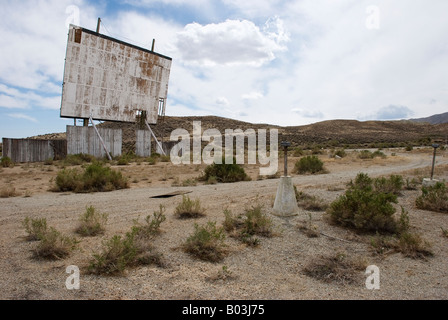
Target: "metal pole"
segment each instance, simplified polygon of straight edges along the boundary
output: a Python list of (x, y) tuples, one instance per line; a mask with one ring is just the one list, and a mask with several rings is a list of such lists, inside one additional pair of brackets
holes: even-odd
[(281, 146), (283, 146), (284, 154), (284, 176), (286, 177), (288, 176), (287, 165), (287, 154), (288, 148), (291, 144), (289, 143), (291, 142), (283, 141), (281, 142)]
[(285, 145), (284, 150), (284, 176), (286, 177), (288, 176), (287, 167), (287, 148)]
[(159, 142), (157, 138), (151, 128), (148, 122), (147, 121), (146, 119), (145, 122), (145, 123), (149, 130), (155, 141), (159, 147), (163, 155), (166, 155), (165, 151), (163, 150), (162, 146)]
[(112, 160), (112, 158), (102, 138), (100, 134), (93, 121), (92, 117), (91, 115), (90, 120), (98, 136), (107, 156), (110, 161)]
[(432, 145), (434, 149), (433, 156), (432, 166), (431, 173), (431, 180), (433, 180), (434, 170), (435, 165), (436, 151), (439, 146), (438, 144), (434, 144)]
[(96, 33), (100, 33), (101, 18), (98, 18), (97, 26)]

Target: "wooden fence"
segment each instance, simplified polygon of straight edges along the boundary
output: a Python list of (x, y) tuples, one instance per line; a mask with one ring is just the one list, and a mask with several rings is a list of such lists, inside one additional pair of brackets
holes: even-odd
[(56, 160), (65, 158), (67, 153), (67, 140), (46, 140), (24, 139), (18, 139), (2, 138), (3, 149), (2, 154), (5, 157), (9, 157), (12, 161), (17, 163), (32, 162), (42, 162), (50, 159), (54, 159)]
[[(106, 153), (100, 140), (93, 127), (67, 126), (67, 154), (89, 154), (99, 158), (106, 157)], [(120, 156), (122, 152), (122, 129), (97, 128), (109, 152), (112, 157)]]

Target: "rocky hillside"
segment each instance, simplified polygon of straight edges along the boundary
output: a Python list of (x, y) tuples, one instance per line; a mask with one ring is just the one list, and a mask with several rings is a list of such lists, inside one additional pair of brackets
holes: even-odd
[(448, 112), (440, 114), (439, 114), (424, 118), (412, 119), (411, 120), (411, 121), (418, 122), (426, 122), (432, 124), (437, 124), (448, 123)]
[[(319, 144), (323, 146), (352, 145), (376, 145), (387, 144), (391, 146), (406, 143), (415, 143), (428, 144), (432, 141), (444, 142), (448, 133), (448, 123), (432, 125), (426, 122), (402, 121), (370, 121), (342, 120), (329, 120), (308, 125), (283, 127), (265, 124), (254, 124), (231, 119), (213, 116), (203, 117), (165, 117), (164, 121), (151, 126), (157, 137), (168, 141), (172, 131), (178, 128), (187, 129), (192, 135), (193, 129), (193, 121), (201, 121), (202, 130), (214, 128), (224, 134), (225, 129), (240, 129), (244, 130), (251, 129), (278, 129), (279, 135), (279, 140), (288, 140), (295, 146), (309, 146)], [(121, 128), (123, 132), (123, 151), (126, 152), (135, 149), (135, 131), (138, 127), (138, 124), (111, 122), (104, 122), (98, 126), (109, 128)], [(65, 133), (38, 136), (40, 138), (65, 138)]]

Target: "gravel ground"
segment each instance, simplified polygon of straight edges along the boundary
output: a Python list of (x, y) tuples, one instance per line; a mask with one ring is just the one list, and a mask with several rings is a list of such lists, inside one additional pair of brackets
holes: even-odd
[[(312, 222), (320, 233), (318, 237), (310, 238), (298, 227), (309, 219), (308, 213), (301, 209), (297, 216), (286, 218), (270, 215), (279, 179), (253, 180), (249, 182), (185, 187), (171, 187), (167, 181), (160, 181), (154, 172), (149, 173), (147, 165), (133, 165), (124, 170), (135, 170), (141, 177), (152, 176), (134, 183), (132, 188), (113, 192), (88, 194), (54, 193), (47, 191), (48, 175), (54, 175), (56, 171), (43, 172), (47, 178), (38, 181), (44, 188), (35, 187), (31, 197), (0, 198), (0, 299), (40, 299), (44, 300), (67, 299), (146, 299), (150, 300), (193, 299), (231, 300), (248, 299), (444, 299), (448, 299), (448, 239), (442, 236), (441, 226), (448, 230), (448, 215), (415, 209), (414, 201), (421, 191), (403, 191), (398, 203), (408, 210), (412, 227), (431, 243), (434, 256), (424, 260), (405, 257), (400, 253), (374, 255), (369, 244), (370, 235), (359, 235), (351, 231), (331, 225), (324, 221), (322, 212), (311, 212)], [(194, 229), (194, 223), (204, 224), (208, 221), (216, 221), (219, 226), (224, 220), (223, 208), (227, 208), (236, 213), (243, 213), (245, 208), (255, 204), (264, 204), (265, 212), (274, 220), (277, 236), (270, 238), (262, 238), (259, 247), (248, 247), (230, 237), (226, 238), (229, 254), (222, 262), (214, 263), (200, 261), (183, 252), (180, 247)], [(165, 206), (167, 219), (161, 226), (162, 233), (154, 240), (154, 246), (163, 256), (165, 267), (143, 266), (128, 269), (121, 276), (99, 276), (86, 273), (85, 269), (93, 252), (100, 250), (103, 240), (117, 234), (124, 234), (131, 229), (134, 219), (142, 219), (159, 208), (160, 203)], [(293, 181), (299, 190), (331, 202), (344, 192), (345, 184), (359, 172), (365, 172), (372, 176), (387, 175), (395, 173), (417, 174), (422, 167), (427, 171), (431, 158), (429, 152), (398, 153), (393, 157), (371, 161), (324, 159), (329, 173), (320, 175), (293, 175)], [(25, 217), (45, 217), (49, 225), (66, 234), (75, 235), (74, 231), (79, 215), (90, 205), (109, 214), (105, 235), (81, 239), (80, 248), (64, 260), (50, 261), (34, 259), (32, 251), (37, 243), (25, 241), (26, 234), (21, 224)], [(380, 271), (380, 290), (367, 290), (365, 270), (357, 271), (355, 282), (343, 284), (316, 280), (304, 274), (306, 266), (321, 256), (332, 256), (336, 252), (344, 252), (348, 257), (365, 261), (367, 265), (376, 265)], [(199, 198), (206, 209), (206, 217), (192, 220), (179, 220), (174, 217), (174, 210), (182, 197), (155, 199), (150, 197), (177, 190), (190, 192), (190, 198)], [(80, 290), (67, 290), (65, 283), (67, 278), (66, 267), (72, 265), (80, 266)], [(1, 171), (0, 176), (6, 177), (12, 169), (18, 176), (14, 178), (16, 185), (37, 184), (31, 173), (24, 181), (20, 180), (20, 167)], [(172, 168), (170, 164), (159, 164), (165, 166), (165, 172), (159, 168), (159, 175), (184, 170)], [(226, 279), (219, 279), (218, 275), (224, 265), (230, 273)], [(442, 154), (438, 159), (438, 166), (447, 165), (448, 159)], [(439, 179), (448, 179), (447, 171), (443, 171)], [(6, 184), (6, 178), (0, 181), (0, 188)], [(255, 178), (256, 169), (248, 168)], [(197, 171), (191, 171), (188, 176), (198, 175)]]

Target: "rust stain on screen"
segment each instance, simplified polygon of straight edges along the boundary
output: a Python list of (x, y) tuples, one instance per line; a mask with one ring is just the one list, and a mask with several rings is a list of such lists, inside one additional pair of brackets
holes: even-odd
[(88, 118), (91, 114), (93, 119), (126, 122), (135, 122), (137, 113), (144, 110), (150, 123), (157, 123), (159, 99), (167, 100), (168, 85), (172, 59), (154, 52), (72, 25), (69, 30), (61, 109), (61, 117), (76, 118)]

